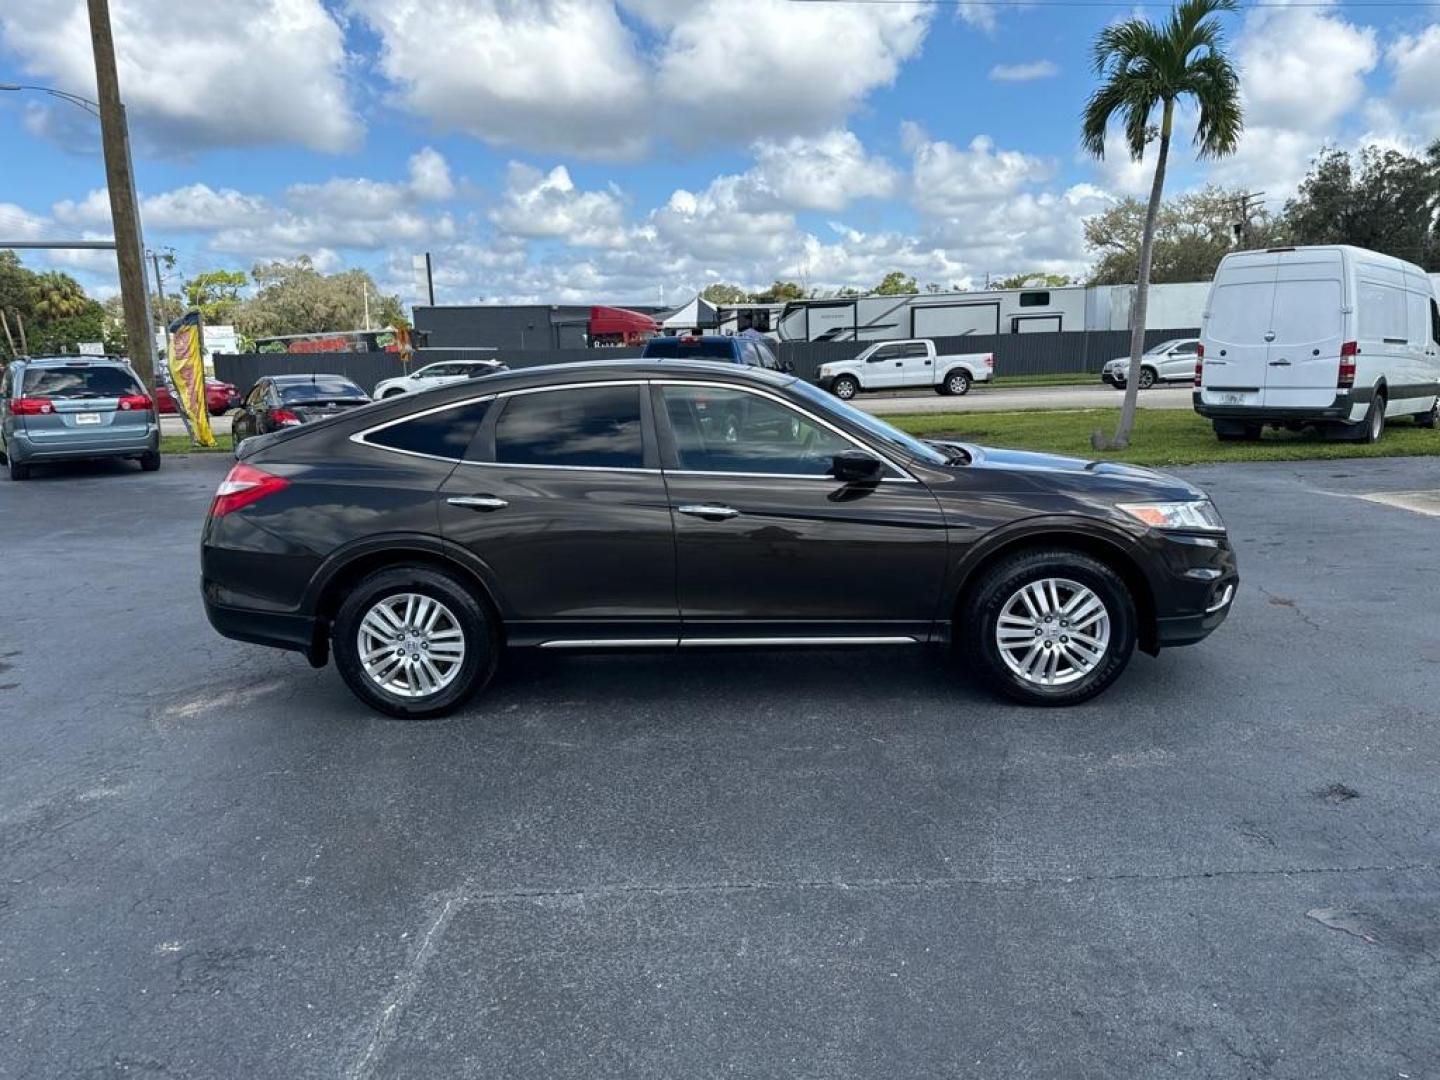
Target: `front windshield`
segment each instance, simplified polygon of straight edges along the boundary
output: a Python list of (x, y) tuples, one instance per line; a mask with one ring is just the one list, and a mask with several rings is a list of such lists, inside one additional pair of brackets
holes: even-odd
[(1166, 353), (1182, 343), (1184, 339), (1174, 339), (1162, 343), (1148, 350), (1147, 355), (1158, 355)]
[(909, 435), (874, 416), (800, 379), (796, 379), (791, 385), (794, 390), (813, 404), (832, 414), (839, 415), (881, 442), (887, 447), (920, 462), (937, 465), (946, 464), (949, 459), (933, 447)]

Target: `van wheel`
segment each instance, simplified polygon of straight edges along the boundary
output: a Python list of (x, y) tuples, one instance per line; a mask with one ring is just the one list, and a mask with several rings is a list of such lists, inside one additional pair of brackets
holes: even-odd
[(1355, 441), (1366, 444), (1374, 444), (1379, 442), (1383, 436), (1386, 422), (1385, 412), (1386, 406), (1386, 395), (1382, 392), (1377, 392), (1374, 397), (1355, 437)]
[(1156, 373), (1153, 369), (1146, 367), (1142, 367), (1138, 384), (1139, 388), (1143, 390), (1151, 388), (1154, 384), (1156, 380)]
[(1440, 427), (1440, 397), (1436, 401), (1428, 412), (1419, 414), (1415, 418), (1415, 422), (1419, 427), (1432, 429)]
[(333, 623), (332, 642), (337, 668), (354, 695), (378, 711), (406, 720), (443, 716), (455, 710), (491, 680), (499, 656), (498, 622), (470, 588), (446, 572), (418, 566), (400, 566), (379, 571), (362, 580), (343, 601)]
[(1044, 549), (1019, 553), (992, 566), (969, 593), (959, 612), (962, 651), (969, 665), (997, 691), (1026, 704), (1052, 706), (1076, 704), (1097, 695), (1115, 681), (1127, 665), (1136, 645), (1136, 604), (1123, 580), (1107, 565), (1087, 555), (1067, 549)]
[(842, 376), (836, 379), (832, 387), (832, 391), (836, 397), (847, 401), (853, 399), (859, 391), (859, 383), (851, 376)]

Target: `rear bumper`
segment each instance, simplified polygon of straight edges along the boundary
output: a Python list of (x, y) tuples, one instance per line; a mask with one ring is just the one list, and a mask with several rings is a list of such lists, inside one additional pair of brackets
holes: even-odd
[(1329, 405), (1320, 407), (1277, 407), (1261, 405), (1218, 405), (1205, 403), (1201, 391), (1192, 392), (1192, 404), (1197, 414), (1210, 419), (1232, 420), (1255, 423), (1294, 421), (1308, 422), (1327, 421), (1349, 422), (1354, 408), (1358, 406), (1368, 406), (1371, 396), (1370, 390), (1357, 389), (1347, 394), (1337, 395)]
[(243, 642), (311, 654), (316, 646), (318, 622), (314, 617), (262, 611), (216, 604), (207, 594), (204, 598), (205, 613), (213, 628), (223, 636)]
[(50, 435), (35, 436), (24, 432), (14, 432), (8, 438), (7, 453), (19, 464), (52, 461), (95, 459), (118, 457), (135, 457), (159, 451), (159, 431), (158, 424), (132, 430), (116, 431), (103, 429), (78, 433), (66, 431)]

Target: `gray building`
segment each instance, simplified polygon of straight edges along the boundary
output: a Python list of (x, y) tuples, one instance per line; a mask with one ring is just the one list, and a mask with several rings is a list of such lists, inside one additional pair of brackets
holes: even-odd
[[(426, 348), (484, 348), (510, 352), (587, 348), (591, 305), (492, 305), (414, 306), (413, 311), (414, 329), (428, 336), (422, 339)], [(632, 305), (629, 309), (651, 314), (664, 309)]]

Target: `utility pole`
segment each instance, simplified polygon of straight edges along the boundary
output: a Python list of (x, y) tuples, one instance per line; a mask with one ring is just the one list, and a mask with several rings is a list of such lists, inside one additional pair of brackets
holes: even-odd
[(145, 386), (154, 387), (154, 350), (143, 256), (143, 250), (126, 115), (120, 96), (108, 0), (87, 0), (96, 74), (103, 147), (116, 248), (119, 279), (126, 330), (127, 349), (130, 364)]
[(1262, 191), (1241, 194), (1235, 201), (1238, 203), (1239, 219), (1233, 226), (1236, 240), (1242, 248), (1248, 248), (1251, 240), (1251, 203), (1259, 204), (1266, 193)]
[(164, 282), (160, 267), (159, 253), (153, 249), (150, 253), (154, 272), (156, 296), (159, 304), (159, 311), (155, 313), (157, 328), (163, 332), (167, 329), (167, 321), (165, 315), (165, 301)]

